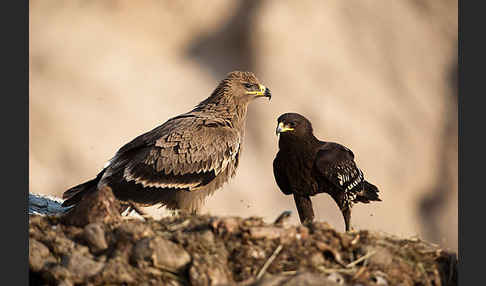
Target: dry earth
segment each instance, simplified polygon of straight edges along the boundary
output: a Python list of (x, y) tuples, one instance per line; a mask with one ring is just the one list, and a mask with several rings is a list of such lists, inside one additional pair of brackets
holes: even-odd
[(31, 215), (29, 225), (29, 249), (30, 281), (32, 285), (267, 285), (457, 285), (457, 262), (455, 254), (444, 251), (437, 246), (418, 239), (402, 239), (381, 233), (364, 230), (346, 233), (337, 232), (326, 223), (317, 222), (303, 226), (280, 224), (265, 224), (262, 218), (254, 217), (249, 218), (202, 216), (177, 216), (156, 220), (125, 219), (114, 223), (90, 223), (83, 227), (65, 225), (60, 218)]
[(424, 286), (457, 285), (457, 255), (417, 238), (403, 239), (392, 235), (364, 230), (341, 233), (322, 221), (303, 225), (290, 225), (291, 212), (283, 212), (272, 224), (265, 223), (261, 217), (242, 218), (238, 217), (195, 216), (180, 214), (158, 220), (148, 217), (121, 216), (119, 203), (108, 188), (85, 197), (76, 207), (67, 210), (60, 208), (60, 201), (31, 194), (29, 198), (29, 271), (30, 285), (264, 285), (405, 285)]

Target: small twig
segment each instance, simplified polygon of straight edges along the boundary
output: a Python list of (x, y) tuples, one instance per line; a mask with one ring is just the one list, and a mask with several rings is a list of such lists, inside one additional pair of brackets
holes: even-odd
[(142, 210), (139, 206), (132, 202), (129, 203), (129, 208), (131, 208), (130, 212), (129, 213), (133, 210), (134, 211), (139, 215), (144, 218), (150, 217), (146, 212)]
[(189, 220), (185, 220), (181, 223), (174, 224), (167, 226), (167, 229), (170, 231), (175, 231), (184, 227), (188, 225), (190, 222)]
[(135, 220), (140, 221), (146, 221), (146, 219), (141, 216), (137, 215), (138, 216), (122, 216), (122, 220), (127, 221)]
[(284, 271), (280, 273), (283, 275), (294, 275), (298, 272), (294, 270), (295, 271)]
[(364, 266), (360, 268), (354, 275), (352, 279), (353, 280), (357, 279), (366, 269), (366, 267)]
[(363, 264), (363, 267), (366, 267), (368, 265), (368, 261), (370, 260), (366, 259)]
[(265, 263), (257, 275), (256, 279), (259, 280), (263, 275), (266, 271), (267, 269), (274, 260), (281, 250), (282, 250), (283, 246), (280, 244), (275, 250), (273, 253)]
[(323, 272), (324, 273), (332, 273), (336, 272), (339, 273), (352, 274), (357, 270), (353, 269), (336, 268), (334, 269), (330, 268), (326, 268), (322, 266), (323, 267), (318, 267), (319, 271)]
[(366, 259), (370, 257), (376, 253), (376, 251), (371, 251), (369, 252), (365, 255), (350, 263), (345, 266), (346, 268), (350, 268), (356, 265)]

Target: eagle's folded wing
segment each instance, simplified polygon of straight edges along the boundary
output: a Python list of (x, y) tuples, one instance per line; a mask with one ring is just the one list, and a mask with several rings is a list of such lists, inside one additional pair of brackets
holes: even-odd
[(289, 195), (292, 194), (292, 190), (286, 174), (285, 169), (283, 166), (285, 163), (279, 155), (278, 153), (277, 155), (273, 162), (273, 170), (275, 179), (277, 184), (280, 189), (285, 195)]
[(345, 192), (356, 192), (359, 188), (359, 184), (364, 182), (363, 172), (355, 165), (353, 153), (345, 147), (336, 143), (334, 143), (328, 147), (321, 149), (317, 154), (315, 166), (319, 173), (335, 186)]
[(168, 121), (163, 125), (153, 130), (143, 137), (135, 139), (122, 148), (110, 163), (108, 175), (118, 172), (122, 172), (124, 180), (128, 182), (133, 181), (146, 187), (182, 189), (190, 191), (209, 183), (230, 164), (236, 168), (240, 146), (240, 137), (237, 131), (225, 125), (219, 120), (213, 120), (190, 116), (186, 117), (182, 116)]

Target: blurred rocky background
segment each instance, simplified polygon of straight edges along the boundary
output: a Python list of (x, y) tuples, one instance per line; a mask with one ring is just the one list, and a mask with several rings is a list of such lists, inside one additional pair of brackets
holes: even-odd
[[(457, 76), (458, 0), (425, 1), (280, 1), (276, 0), (250, 1), (90, 1), (30, 0), (29, 66), (30, 94), (29, 111), (30, 135), (29, 192), (59, 196), (67, 188), (92, 178), (123, 144), (178, 114), (188, 111), (209, 95), (226, 73), (233, 70), (251, 70), (273, 93), (272, 101), (261, 100), (250, 104), (245, 147), (236, 177), (208, 199), (203, 212), (215, 215), (260, 216), (270, 222), (284, 210), (293, 210), (292, 223), (299, 223), (292, 197), (286, 197), (279, 190), (273, 178), (272, 161), (278, 149), (275, 133), (276, 117), (285, 112), (300, 112), (313, 122), (316, 136), (322, 140), (339, 142), (353, 150), (357, 161), (368, 179), (380, 188), (383, 202), (353, 207), (354, 228), (381, 231), (401, 236), (419, 236), (457, 252), (458, 228), (458, 185)], [(344, 222), (335, 204), (325, 193), (313, 198), (317, 219), (328, 222), (339, 230), (344, 230)], [(157, 216), (164, 212), (151, 207), (150, 212)]]

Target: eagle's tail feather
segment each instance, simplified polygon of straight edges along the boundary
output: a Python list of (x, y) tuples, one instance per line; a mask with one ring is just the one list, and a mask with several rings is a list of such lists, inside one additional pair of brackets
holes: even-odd
[(96, 191), (99, 179), (98, 177), (96, 178), (91, 180), (73, 187), (67, 190), (63, 193), (63, 199), (66, 199), (65, 200), (62, 204), (63, 207), (65, 207), (77, 204), (82, 198), (85, 194)]
[(379, 197), (379, 191), (377, 187), (367, 181), (364, 181), (364, 183), (363, 190), (359, 193), (357, 197), (357, 201), (365, 203), (369, 203), (371, 201), (382, 201)]

